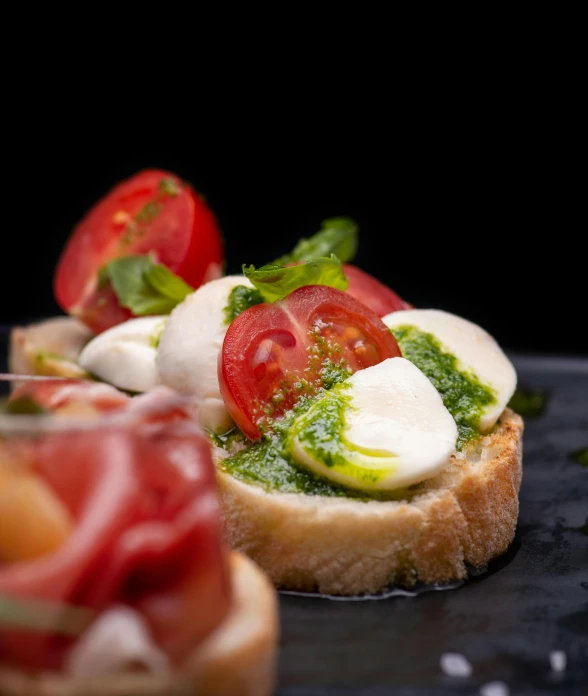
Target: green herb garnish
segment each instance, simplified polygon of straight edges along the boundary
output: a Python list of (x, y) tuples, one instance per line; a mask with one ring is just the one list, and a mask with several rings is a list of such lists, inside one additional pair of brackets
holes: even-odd
[(157, 324), (154, 330), (148, 339), (148, 345), (154, 349), (158, 349), (161, 339), (164, 330), (166, 325), (166, 320), (163, 320)]
[(6, 413), (16, 415), (36, 415), (48, 412), (29, 396), (24, 396), (22, 397), (8, 401), (5, 408)]
[(135, 219), (138, 223), (143, 224), (148, 224), (154, 221), (157, 216), (161, 210), (162, 206), (155, 201), (150, 201), (144, 205), (142, 209), (135, 215)]
[(314, 258), (298, 265), (286, 267), (273, 264), (267, 265), (257, 269), (252, 265), (248, 267), (243, 266), (243, 273), (257, 289), (265, 301), (272, 302), (282, 299), (298, 288), (309, 285), (324, 285), (343, 290), (347, 290), (348, 282), (339, 259), (333, 254), (328, 258), (324, 257)]
[(150, 255), (133, 255), (116, 259), (107, 264), (98, 274), (101, 279), (107, 278), (110, 282), (115, 293), (121, 305), (129, 309), (136, 316), (159, 314), (169, 314), (176, 306), (195, 290), (162, 264), (157, 264)]
[(322, 221), (321, 230), (308, 239), (304, 238), (300, 240), (292, 252), (281, 257), (273, 262), (273, 265), (283, 266), (287, 264), (306, 261), (320, 257), (327, 257), (333, 254), (339, 259), (341, 263), (346, 263), (352, 260), (356, 254), (358, 242), (358, 224), (349, 217), (337, 217)]
[(239, 428), (235, 427), (225, 433), (221, 434), (216, 434), (211, 431), (206, 431), (211, 441), (218, 447), (228, 451), (236, 444), (243, 444), (249, 441)]
[(164, 178), (159, 182), (158, 190), (161, 196), (167, 196), (176, 197), (180, 193), (181, 189), (171, 178)]

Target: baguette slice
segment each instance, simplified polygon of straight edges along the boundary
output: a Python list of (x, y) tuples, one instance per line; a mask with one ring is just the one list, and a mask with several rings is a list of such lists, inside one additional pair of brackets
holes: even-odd
[[(379, 502), (275, 492), (242, 482), (219, 469), (219, 488), (227, 539), (232, 547), (246, 554), (262, 567), (278, 587), (336, 595), (353, 595), (378, 592), (390, 585), (410, 587), (418, 583), (440, 583), (467, 577), (467, 565), (481, 567), (506, 550), (513, 538), (519, 509), (518, 496), (522, 475), (522, 418), (507, 408), (492, 432), (473, 442), (463, 451), (452, 456), (448, 465), (439, 475), (414, 487), (406, 500)], [(217, 460), (223, 451), (216, 451)]]
[(84, 346), (93, 336), (89, 329), (76, 319), (64, 316), (52, 318), (24, 327), (16, 327), (11, 330), (8, 366), (10, 372), (17, 374), (52, 376), (71, 378), (86, 378), (90, 375), (75, 362)]
[(233, 588), (233, 606), (223, 622), (185, 661), (177, 673), (171, 676), (157, 676), (141, 673), (122, 673), (98, 679), (74, 679), (55, 674), (46, 674), (34, 677), (10, 668), (0, 666), (0, 695), (6, 696), (270, 696), (275, 689), (276, 653), (278, 634), (278, 614), (276, 593), (267, 578), (250, 560), (238, 553), (232, 552), (230, 557)]

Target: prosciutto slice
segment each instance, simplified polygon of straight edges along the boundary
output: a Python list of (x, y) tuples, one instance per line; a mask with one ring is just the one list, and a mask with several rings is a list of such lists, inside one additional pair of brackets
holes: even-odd
[[(156, 408), (149, 408), (149, 398), (117, 418), (107, 417), (103, 423), (93, 421), (87, 429), (49, 431), (35, 444), (33, 467), (69, 509), (76, 523), (73, 533), (55, 553), (33, 560), (0, 567), (0, 594), (22, 598), (33, 598), (85, 606), (98, 613), (115, 604), (126, 604), (138, 610), (146, 620), (156, 641), (173, 660), (178, 660), (216, 627), (229, 609), (230, 591), (221, 540), (219, 511), (216, 495), (214, 470), (208, 442), (179, 398), (161, 390), (152, 397)], [(4, 630), (0, 635), (0, 656), (33, 668), (58, 668), (71, 642), (53, 635)]]

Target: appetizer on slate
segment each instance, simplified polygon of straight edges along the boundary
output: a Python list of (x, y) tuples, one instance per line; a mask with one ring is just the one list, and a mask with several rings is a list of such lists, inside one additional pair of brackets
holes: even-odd
[[(370, 275), (350, 264), (357, 249), (358, 226), (347, 217), (325, 220), (316, 235), (300, 241), (292, 252), (263, 267), (243, 266), (243, 274), (217, 277), (222, 261), (210, 244), (211, 226), (203, 227), (199, 269), (214, 269), (190, 275), (188, 262), (171, 261), (164, 244), (175, 245), (176, 226), (169, 225), (167, 234), (132, 236), (130, 247), (117, 240), (92, 263), (83, 262), (74, 291), (61, 303), (94, 330), (107, 329), (80, 348), (78, 324), (64, 354), (64, 365), (131, 392), (147, 391), (162, 383), (197, 402), (200, 421), (212, 444), (227, 537), (232, 546), (253, 558), (279, 587), (342, 595), (377, 592), (392, 584), (436, 583), (466, 577), (468, 566), (482, 566), (509, 546), (516, 525), (521, 474), (522, 420), (507, 407), (516, 385), (515, 369), (492, 337), (477, 325), (439, 310), (417, 309)], [(39, 359), (55, 324), (14, 331), (12, 366), (46, 369)], [(163, 224), (171, 207), (167, 184), (151, 183), (158, 207), (147, 225)], [(95, 224), (82, 226), (87, 239), (112, 237), (112, 218), (89, 215)], [(122, 220), (122, 210), (138, 224), (145, 216), (117, 201), (108, 212)], [(79, 234), (78, 228), (64, 255), (72, 264)], [(197, 224), (189, 217), (190, 242), (197, 247)], [(58, 287), (68, 276), (58, 271)]]

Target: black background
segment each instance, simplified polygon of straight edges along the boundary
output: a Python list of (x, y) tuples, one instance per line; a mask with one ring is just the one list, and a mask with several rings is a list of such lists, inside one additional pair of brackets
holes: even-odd
[(197, 90), (166, 93), (164, 101), (115, 89), (106, 79), (85, 92), (78, 82), (54, 83), (48, 74), (38, 74), (24, 97), (13, 98), (5, 113), (11, 121), (5, 136), (4, 168), (9, 178), (4, 194), (0, 323), (24, 321), (59, 311), (52, 297), (52, 270), (71, 230), (87, 209), (115, 183), (144, 167), (164, 167), (191, 181), (215, 210), (224, 234), (229, 272), (238, 271), (242, 262), (259, 265), (290, 249), (299, 237), (312, 234), (326, 216), (350, 215), (360, 223), (360, 252), (355, 262), (418, 306), (443, 308), (482, 324), (509, 350), (587, 354), (585, 217), (575, 215), (584, 190), (574, 172), (575, 154), (561, 113), (557, 119), (522, 102), (515, 88), (461, 93), (455, 100), (426, 92), (418, 102), (388, 101), (389, 93), (366, 99), (349, 89), (344, 95), (326, 82), (321, 96), (266, 92), (267, 105), (248, 98), (246, 79), (237, 93), (226, 87), (223, 102)]

